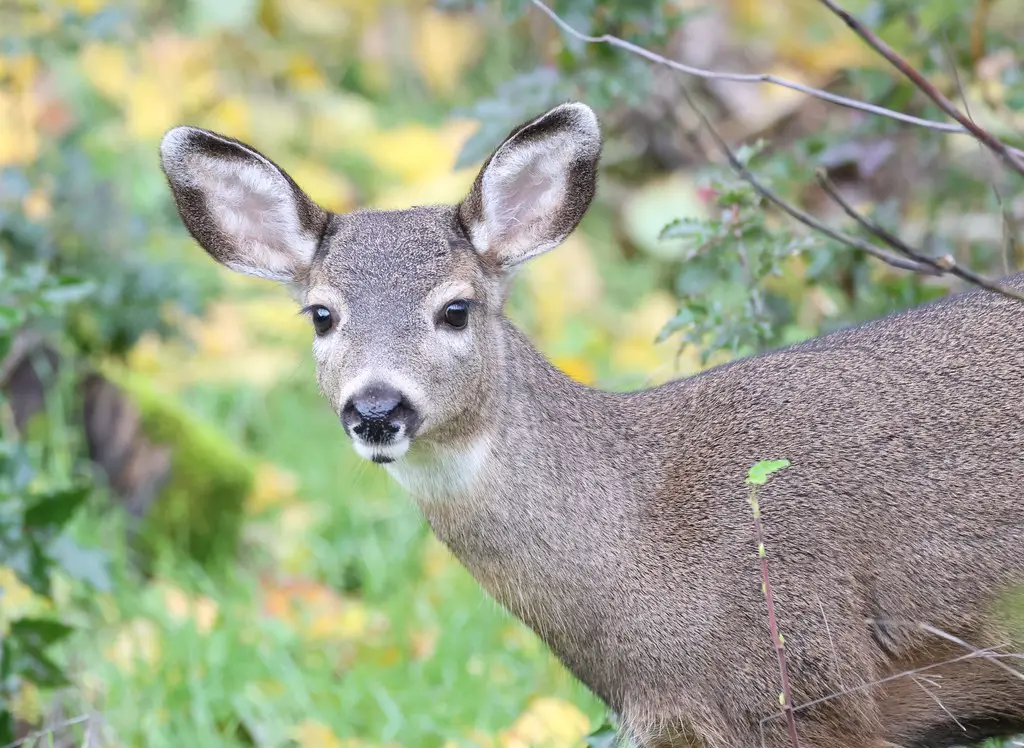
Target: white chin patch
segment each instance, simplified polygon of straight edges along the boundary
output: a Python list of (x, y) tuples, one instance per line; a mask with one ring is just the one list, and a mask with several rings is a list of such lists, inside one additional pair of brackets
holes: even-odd
[(392, 463), (406, 454), (410, 445), (410, 440), (403, 435), (390, 444), (374, 444), (368, 443), (356, 437), (352, 441), (356, 453), (365, 459), (381, 464)]

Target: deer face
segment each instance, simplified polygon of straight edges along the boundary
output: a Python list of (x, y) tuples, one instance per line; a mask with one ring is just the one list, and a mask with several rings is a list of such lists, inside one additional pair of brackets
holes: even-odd
[(519, 264), (558, 245), (578, 225), (594, 194), (601, 140), (594, 112), (582, 104), (564, 104), (515, 129), (486, 161), (469, 194), (459, 205), (331, 214), (316, 205), (281, 168), (251, 147), (227, 137), (196, 128), (178, 127), (166, 133), (161, 145), (162, 164), (183, 222), (195, 239), (215, 260), (236, 271), (289, 284), (300, 299), (314, 329), (313, 349), (319, 384), (360, 456), (385, 464), (403, 458), (414, 442), (469, 440), (482, 427), (483, 414), (503, 362), (503, 305), (510, 275)]

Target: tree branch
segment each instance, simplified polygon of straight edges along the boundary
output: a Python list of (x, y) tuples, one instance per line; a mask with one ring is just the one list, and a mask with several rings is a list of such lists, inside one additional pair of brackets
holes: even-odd
[[(960, 266), (949, 254), (938, 258), (930, 257), (856, 211), (823, 174), (818, 173), (818, 180), (822, 187), (852, 219), (899, 254), (894, 254), (874, 244), (836, 230), (787, 201), (766, 186), (743, 164), (713, 125), (684, 84), (679, 90), (734, 171), (749, 184), (761, 197), (804, 225), (844, 245), (864, 252), (893, 267), (931, 276), (952, 275), (982, 288), (1024, 302), (1024, 294)], [(947, 132), (975, 134), (976, 129), (1004, 150), (1002, 154), (1012, 167), (1024, 173), (1024, 157), (1018, 164), (1015, 157), (1023, 152), (1006, 146), (965, 117), (966, 126), (948, 125), (928, 120), (923, 120), (779, 79), (769, 75), (753, 75), (718, 73), (683, 65), (612, 35), (590, 36), (577, 31), (540, 0), (532, 0), (533, 4), (568, 34), (584, 42), (610, 44), (676, 70), (699, 77), (746, 82), (766, 82), (790, 88), (853, 108)], [(890, 61), (895, 58), (900, 69), (906, 68), (924, 84), (922, 90), (941, 96), (933, 87), (892, 51), (887, 55), (879, 49)], [(830, 0), (820, 0), (841, 15), (855, 31), (864, 28)], [(954, 106), (947, 101), (947, 105), (962, 118)]]
[[(841, 106), (936, 131), (957, 134), (973, 134), (971, 129), (960, 124), (945, 123), (913, 116), (883, 107), (842, 96), (770, 74), (745, 74), (713, 71), (682, 64), (613, 35), (607, 34), (592, 36), (580, 32), (557, 14), (541, 0), (531, 0), (534, 6), (550, 18), (558, 27), (571, 36), (586, 43), (600, 43), (610, 45), (691, 76), (707, 79), (746, 83), (767, 83), (799, 92)], [(1004, 145), (1006, 150), (1024, 160), (1024, 152)]]
[(905, 243), (902, 239), (857, 211), (842, 195), (828, 177), (823, 169), (817, 169), (816, 174), (817, 181), (822, 188), (844, 211), (852, 219), (883, 242), (913, 261), (930, 266), (939, 274), (949, 274), (986, 289), (1019, 301), (1024, 301), (1024, 294), (997, 282), (988, 279), (960, 266), (952, 256), (948, 254), (938, 258), (931, 257)]
[(928, 81), (912, 66), (875, 34), (832, 0), (818, 0), (829, 10), (843, 20), (846, 25), (866, 43), (883, 57), (938, 106), (944, 112), (959, 123), (963, 128), (996, 154), (1012, 169), (1024, 176), (1024, 159), (1019, 151), (1012, 149), (962, 113), (956, 106)]
[(733, 169), (757, 192), (765, 199), (799, 222), (849, 247), (860, 250), (896, 268), (931, 275), (940, 275), (941, 271), (922, 263), (904, 259), (870, 243), (836, 230), (782, 198), (760, 182), (754, 174), (744, 165), (717, 131), (686, 88), (682, 85), (681, 90), (686, 100)]

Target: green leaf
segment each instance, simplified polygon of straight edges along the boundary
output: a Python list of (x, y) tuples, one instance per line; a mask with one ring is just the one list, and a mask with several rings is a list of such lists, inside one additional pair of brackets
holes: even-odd
[(10, 624), (9, 635), (19, 640), (22, 645), (30, 648), (43, 649), (67, 637), (75, 629), (71, 627), (52, 619), (34, 618), (20, 618)]
[(57, 538), (49, 550), (55, 564), (61, 569), (62, 573), (78, 581), (83, 582), (102, 592), (110, 592), (112, 585), (108, 554), (99, 548), (83, 547), (65, 534)]
[(57, 490), (44, 495), (25, 512), (24, 523), (27, 529), (38, 530), (48, 529), (49, 530), (58, 529), (68, 522), (89, 494), (90, 488), (87, 484), (82, 484)]
[(791, 463), (788, 459), (778, 459), (758, 462), (749, 469), (747, 478), (745, 482), (751, 485), (764, 485), (772, 474), (778, 471), (789, 467)]
[(585, 745), (589, 748), (614, 748), (617, 746), (619, 739), (618, 733), (614, 726), (609, 721), (605, 720), (601, 725), (592, 732), (585, 736)]
[(24, 318), (22, 312), (15, 308), (4, 305), (0, 305), (0, 330), (13, 330), (20, 326)]
[(65, 276), (58, 279), (57, 283), (43, 290), (40, 295), (46, 302), (56, 304), (67, 304), (82, 300), (90, 295), (95, 289), (95, 284), (72, 276)]
[(675, 238), (702, 237), (713, 233), (714, 229), (709, 222), (694, 218), (687, 217), (675, 219), (663, 227), (660, 232), (658, 238), (662, 240)]
[(14, 722), (14, 718), (12, 712), (8, 709), (4, 700), (0, 697), (0, 745), (8, 745), (15, 741)]
[(63, 671), (42, 649), (28, 645), (10, 647), (11, 655), (10, 670), (29, 680), (36, 685), (45, 688), (54, 688), (68, 685), (69, 682)]
[(34, 593), (49, 598), (51, 593), (51, 584), (50, 571), (52, 562), (35, 539), (30, 538), (6, 558), (6, 563), (14, 572), (18, 579), (29, 587)]
[(1020, 112), (1024, 111), (1024, 87), (1020, 87), (1009, 91), (1004, 102), (1008, 108), (1015, 112)]

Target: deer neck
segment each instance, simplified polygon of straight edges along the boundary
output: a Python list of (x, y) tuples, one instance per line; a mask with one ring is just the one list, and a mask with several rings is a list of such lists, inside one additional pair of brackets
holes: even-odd
[[(624, 397), (583, 386), (553, 367), (511, 323), (502, 319), (502, 345), (487, 387), (480, 394), (478, 412), (462, 420), (457, 426), (414, 445), (404, 459), (386, 466), (390, 474), (410, 493), (430, 520), (461, 516), (469, 523), (484, 511), (519, 510), (527, 515), (577, 511), (594, 501), (605, 503), (612, 497), (601, 496), (587, 480), (603, 484), (628, 484), (627, 476), (619, 470), (631, 462), (624, 452), (640, 446), (622, 443)], [(608, 453), (607, 445), (614, 445), (613, 455)]]
[(607, 568), (609, 559), (628, 552), (628, 534), (637, 498), (635, 471), (643, 469), (645, 446), (624, 437), (625, 424), (636, 423), (623, 412), (628, 397), (587, 388), (573, 381), (551, 366), (518, 330), (506, 322), (500, 376), (493, 377), (482, 425), (456, 446), (415, 448), (399, 463), (388, 468), (417, 501), (435, 533), (488, 592), (563, 652), (576, 650), (575, 638), (585, 631), (592, 636), (606, 612), (612, 582)]

